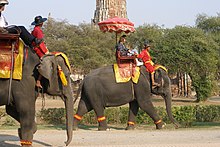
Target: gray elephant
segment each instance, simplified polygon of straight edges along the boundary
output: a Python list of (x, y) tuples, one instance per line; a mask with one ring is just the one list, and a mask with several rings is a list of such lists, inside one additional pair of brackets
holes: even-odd
[[(18, 133), (20, 138), (21, 146), (32, 146), (33, 135), (37, 130), (35, 119), (35, 104), (37, 96), (36, 87), (35, 89), (36, 79), (38, 76), (38, 72), (36, 69), (40, 61), (37, 55), (33, 52), (31, 48), (26, 48), (24, 56), (25, 58), (23, 63), (22, 78), (21, 80), (11, 80), (11, 87), (9, 84), (10, 79), (6, 79), (0, 78), (0, 106), (5, 105), (6, 107), (6, 113), (8, 114), (20, 123), (20, 128), (18, 129)], [(66, 122), (67, 137), (66, 146), (70, 143), (72, 139), (73, 105), (73, 96), (71, 90), (70, 70), (68, 68), (65, 64), (64, 59), (60, 56), (54, 57), (56, 56), (45, 56), (40, 64), (39, 68), (39, 72), (44, 76), (50, 80), (46, 80), (44, 77), (42, 80), (47, 82), (42, 82), (43, 89), (49, 94), (53, 95), (62, 96), (61, 97), (65, 104), (66, 112), (66, 117), (67, 121)], [(64, 86), (58, 76), (57, 71), (57, 65), (59, 64), (66, 76), (65, 77), (68, 84)], [(51, 71), (48, 73), (44, 71)]]
[(178, 128), (178, 124), (175, 120), (172, 114), (171, 109), (171, 97), (170, 80), (167, 74), (162, 68), (157, 71), (157, 77), (161, 83), (161, 87), (157, 87), (152, 90), (150, 86), (150, 79), (149, 74), (146, 70), (144, 66), (141, 66), (140, 72), (140, 76), (137, 84), (135, 84), (131, 81), (124, 83), (116, 83), (113, 67), (111, 66), (107, 66), (105, 67), (99, 68), (95, 70), (88, 74), (82, 82), (81, 86), (78, 91), (76, 99), (81, 91), (81, 97), (76, 114), (74, 116), (74, 122), (73, 124), (74, 130), (78, 128), (78, 124), (84, 114), (94, 109), (96, 114), (99, 125), (97, 130), (106, 130), (107, 126), (106, 119), (104, 115), (104, 111), (105, 107), (111, 107), (120, 106), (129, 103), (129, 110), (128, 125), (126, 129), (131, 129), (134, 127), (135, 117), (137, 114), (139, 107), (149, 115), (153, 120), (155, 124), (157, 129), (161, 129), (164, 125), (161, 119), (158, 115), (152, 103), (151, 98), (151, 92), (161, 95), (165, 100), (166, 104), (166, 108), (169, 118)]

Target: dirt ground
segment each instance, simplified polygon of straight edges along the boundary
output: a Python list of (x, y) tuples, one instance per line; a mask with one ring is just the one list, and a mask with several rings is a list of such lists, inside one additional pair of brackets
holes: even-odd
[[(97, 127), (92, 127), (85, 129), (81, 129), (73, 132), (73, 139), (69, 146), (78, 147), (137, 147), (220, 147), (220, 127), (205, 128), (191, 129), (185, 128), (175, 129), (171, 127), (166, 128), (161, 130), (156, 130), (154, 126), (150, 127), (142, 128), (138, 128), (133, 131), (125, 131), (124, 127), (115, 127), (110, 127), (110, 131), (97, 131)], [(35, 135), (34, 134), (33, 146), (36, 147), (50, 146), (53, 147), (64, 147), (66, 139), (66, 131), (59, 129), (55, 130), (51, 129), (52, 130), (39, 129)], [(20, 145), (19, 140), (17, 133), (17, 129), (9, 129), (5, 130), (0, 130), (0, 147), (17, 147)], [(178, 105), (196, 105), (200, 104), (205, 105), (211, 104), (216, 105), (220, 105), (220, 97), (212, 97), (207, 102), (199, 103), (194, 102), (196, 99), (178, 98), (173, 98), (173, 106)], [(43, 104), (45, 108), (63, 108), (64, 104), (61, 99), (58, 98), (54, 99), (50, 98), (46, 98), (46, 102), (42, 101), (42, 98), (38, 98), (36, 105), (37, 111), (41, 109)], [(164, 101), (160, 98), (154, 96), (153, 100), (154, 106), (164, 106)], [(77, 102), (75, 106), (76, 109)]]
[[(167, 129), (159, 130), (152, 129), (144, 130), (136, 130), (132, 131), (118, 130), (112, 129), (109, 131), (98, 131), (93, 129), (89, 130), (79, 130), (73, 133), (73, 139), (69, 146), (72, 147), (220, 147), (220, 128), (213, 128), (211, 129), (187, 129), (165, 130)], [(64, 141), (66, 141), (66, 132), (63, 130), (38, 130), (36, 134), (34, 135), (33, 146), (36, 147), (50, 146), (55, 147), (65, 147)], [(0, 147), (19, 147), (19, 140), (17, 136), (17, 130), (1, 130), (0, 135)]]

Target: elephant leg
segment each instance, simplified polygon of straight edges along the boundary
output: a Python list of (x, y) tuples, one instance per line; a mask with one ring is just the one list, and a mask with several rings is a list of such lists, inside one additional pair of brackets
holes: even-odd
[[(20, 116), (18, 111), (17, 113), (17, 110), (15, 106), (13, 105), (6, 105), (6, 113), (16, 120), (20, 123)], [(18, 135), (20, 139), (22, 138), (21, 135), (21, 130), (22, 129), (18, 128)]]
[(37, 129), (35, 121), (35, 96), (34, 87), (31, 91), (30, 89), (28, 90), (23, 88), (15, 89), (18, 87), (15, 87), (13, 93), (13, 97), (17, 97), (14, 100), (17, 112), (19, 113), (19, 118), (16, 119), (20, 121), (20, 128), (18, 129), (18, 133), (20, 138), (20, 142), (22, 146), (28, 146), (28, 147), (32, 146), (33, 136)]
[[(6, 113), (12, 117), (20, 123), (20, 115), (18, 111), (17, 113), (16, 107), (13, 105), (6, 105)], [(36, 133), (37, 129), (37, 126), (35, 122), (34, 124), (34, 128), (33, 126), (34, 130), (33, 128), (33, 133)], [(22, 129), (18, 128), (18, 133), (20, 140), (22, 138), (21, 135), (21, 130)]]
[(74, 114), (73, 125), (73, 130), (77, 130), (78, 128), (78, 124), (81, 120), (83, 116), (83, 115), (92, 110), (92, 108), (91, 104), (87, 101), (83, 99), (80, 99), (77, 111), (75, 115)]
[(33, 138), (33, 135), (36, 131), (36, 124), (34, 118), (35, 120), (35, 106), (33, 105), (28, 105), (33, 109), (28, 111), (24, 109), (20, 109), (20, 127), (21, 141), (21, 145), (24, 146), (31, 146)]
[(107, 130), (107, 126), (106, 117), (104, 115), (104, 107), (102, 103), (102, 99), (100, 99), (100, 95), (102, 94), (97, 93), (93, 95), (92, 98), (94, 99), (90, 100), (90, 101), (95, 113), (97, 117), (97, 119), (99, 126), (98, 124), (98, 129), (99, 131), (103, 131)]
[(143, 101), (138, 101), (138, 103), (141, 109), (147, 113), (153, 120), (156, 126), (156, 129), (160, 129), (164, 127), (164, 124), (159, 116), (156, 111), (151, 101), (152, 100), (141, 100)]
[(95, 111), (97, 117), (98, 125), (99, 123), (98, 130), (101, 131), (106, 131), (107, 130), (107, 126), (106, 117), (104, 115), (104, 108), (102, 107), (97, 107), (99, 108), (93, 110)]
[(14, 105), (6, 105), (6, 113), (16, 120), (20, 123), (20, 117), (19, 113)]
[[(33, 129), (33, 134), (35, 134), (37, 130), (37, 126), (35, 122)], [(21, 132), (21, 128), (18, 128), (18, 135), (21, 140), (22, 137)]]
[(135, 123), (135, 119), (137, 115), (139, 108), (139, 106), (136, 100), (135, 100), (129, 103), (129, 112), (128, 119), (127, 128), (126, 126), (125, 130), (134, 130), (135, 126), (134, 127)]

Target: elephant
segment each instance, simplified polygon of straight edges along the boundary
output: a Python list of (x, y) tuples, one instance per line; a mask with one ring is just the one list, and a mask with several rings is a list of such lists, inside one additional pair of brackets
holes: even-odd
[[(10, 87), (9, 84), (10, 79), (0, 78), (0, 106), (6, 105), (6, 113), (19, 122), (20, 126), (18, 130), (18, 134), (20, 139), (21, 146), (32, 146), (32, 143), (34, 134), (37, 130), (35, 119), (35, 104), (37, 97), (37, 88), (35, 86), (39, 73), (43, 76), (42, 81), (43, 91), (51, 95), (55, 95), (61, 97), (65, 104), (66, 114), (66, 126), (67, 136), (66, 147), (70, 143), (72, 139), (73, 107), (73, 96), (71, 88), (70, 71), (66, 65), (65, 66), (64, 60), (61, 56), (57, 56), (51, 55), (45, 56), (40, 60), (32, 48), (28, 47), (24, 47), (24, 57), (22, 73), (22, 79), (18, 80), (12, 79)], [(61, 81), (57, 74), (57, 67), (58, 63), (60, 65), (68, 83), (68, 84), (64, 86)]]
[(153, 120), (156, 126), (156, 129), (161, 129), (165, 123), (161, 119), (157, 113), (153, 105), (151, 98), (152, 93), (161, 95), (164, 99), (166, 104), (166, 108), (169, 118), (176, 127), (179, 125), (174, 118), (171, 111), (171, 93), (170, 80), (166, 71), (160, 68), (157, 71), (157, 82), (160, 82), (161, 86), (152, 89), (150, 79), (149, 72), (147, 72), (145, 67), (143, 66), (140, 67), (140, 75), (137, 84), (133, 83), (131, 80), (125, 83), (116, 83), (113, 66), (109, 64), (109, 66), (102, 67), (94, 70), (87, 75), (82, 82), (80, 86), (76, 95), (75, 100), (81, 92), (81, 96), (76, 113), (74, 116), (73, 129), (77, 131), (79, 121), (82, 119), (83, 115), (90, 111), (94, 109), (98, 122), (98, 130), (106, 130), (107, 128), (106, 118), (104, 115), (104, 111), (105, 107), (114, 107), (123, 105), (129, 103), (129, 110), (128, 123), (126, 129), (133, 129), (134, 127), (135, 117), (138, 113), (139, 107), (149, 115)]

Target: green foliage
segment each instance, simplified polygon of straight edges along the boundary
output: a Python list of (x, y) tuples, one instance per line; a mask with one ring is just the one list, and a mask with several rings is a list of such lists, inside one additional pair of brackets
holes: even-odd
[(0, 109), (0, 119), (6, 115), (6, 114), (4, 109)]
[(212, 83), (208, 76), (203, 76), (201, 77), (197, 76), (191, 76), (193, 81), (193, 83), (192, 83), (194, 88), (195, 88), (197, 96), (198, 99), (196, 100), (203, 101), (207, 100), (207, 98), (211, 96), (212, 88)]
[[(220, 106), (218, 105), (197, 105), (193, 106), (173, 106), (172, 109), (172, 113), (174, 117), (177, 121), (179, 123), (184, 127), (189, 127), (193, 124), (191, 123), (200, 122), (220, 122)], [(66, 116), (65, 115), (65, 109), (63, 108), (51, 108), (47, 109), (43, 109), (37, 113), (38, 125), (40, 121), (41, 123), (42, 124), (64, 125), (65, 123)], [(128, 107), (110, 107), (112, 108), (107, 108), (105, 111), (105, 116), (107, 119), (107, 123), (110, 124), (126, 124), (128, 119)], [(136, 123), (139, 124), (148, 124), (153, 125), (154, 123), (150, 117), (142, 110), (139, 110), (138, 114), (136, 118)], [(93, 110), (83, 116), (83, 118), (81, 121), (82, 124), (97, 124), (97, 119), (95, 114)], [(1, 125), (13, 126), (17, 125), (17, 122), (9, 116), (4, 112), (3, 113), (0, 108), (0, 113), (1, 111), (4, 116), (5, 117), (1, 118)], [(167, 115), (166, 110), (164, 107), (155, 107), (157, 111), (157, 112), (164, 122), (169, 123), (171, 123)]]
[(16, 120), (13, 119), (13, 118), (6, 114), (5, 109), (0, 109), (0, 126), (14, 126), (18, 124), (16, 121)]
[(15, 119), (14, 119), (10, 117), (6, 117), (2, 125), (3, 126), (15, 126), (16, 124), (16, 123)]
[(175, 119), (183, 126), (188, 127), (186, 126), (191, 126), (192, 124), (192, 122), (196, 121), (195, 115), (196, 113), (195, 109), (196, 110), (194, 106), (180, 106), (178, 107), (173, 107), (172, 111)]
[(113, 37), (114, 33), (102, 33), (97, 27), (90, 25), (92, 24), (87, 24), (83, 23), (78, 26), (69, 24), (64, 21), (60, 22), (50, 19), (45, 25), (45, 30), (44, 28), (45, 36), (45, 40), (50, 51), (59, 51), (63, 52), (67, 54), (72, 66), (73, 64), (75, 68), (79, 68), (83, 70), (86, 74), (91, 70), (105, 65), (112, 64), (115, 59), (114, 52), (115, 42), (115, 38)]
[[(179, 123), (184, 127), (189, 127), (195, 122), (220, 122), (220, 106), (218, 105), (209, 105), (205, 106), (201, 105), (197, 105), (193, 106), (174, 106), (172, 109), (172, 113), (174, 117), (177, 121)], [(112, 108), (107, 108), (105, 111), (105, 115), (108, 124), (126, 124), (128, 119), (128, 107), (116, 107), (114, 108), (110, 107)], [(65, 116), (64, 112), (64, 108), (58, 108), (60, 109), (52, 108), (54, 109), (49, 109), (41, 110), (38, 115), (38, 117), (44, 121), (44, 123), (55, 124), (64, 124)], [(143, 110), (139, 110), (138, 114), (136, 118), (136, 123), (139, 124), (155, 124), (152, 120)], [(97, 124), (97, 119), (95, 114), (93, 110), (83, 116), (83, 118), (80, 123), (83, 124)], [(171, 123), (167, 115), (166, 110), (164, 107), (156, 107), (157, 112), (164, 122), (169, 123)]]
[(209, 105), (211, 106), (197, 106), (196, 109), (196, 120), (199, 122), (212, 122), (219, 121), (220, 117), (220, 108), (219, 106), (211, 105), (213, 106)]
[(216, 42), (208, 35), (205, 34), (201, 29), (193, 28), (178, 26), (173, 29), (169, 29), (164, 32), (163, 38), (157, 43), (157, 47), (160, 51), (156, 56), (159, 62), (164, 64), (168, 68), (170, 73), (183, 72), (189, 74), (192, 80), (192, 84), (196, 90), (198, 102), (199, 101), (207, 100), (205, 99), (211, 94), (212, 90), (212, 84), (217, 74), (217, 65), (218, 61), (217, 46)]
[[(220, 44), (220, 32), (219, 34), (220, 21), (219, 16), (215, 17), (210, 17), (203, 15), (199, 15), (196, 21), (196, 27), (182, 26), (177, 26), (171, 29), (165, 29), (156, 25), (145, 24), (136, 28), (136, 32), (127, 36), (127, 46), (141, 50), (145, 39), (149, 40), (152, 46), (150, 52), (155, 63), (161, 64), (168, 68), (169, 73), (172, 74), (178, 72), (187, 73), (193, 79), (192, 84), (197, 94), (197, 100), (200, 101), (206, 100), (209, 95), (213, 92), (213, 87), (218, 87), (214, 85), (219, 83), (215, 80), (220, 80), (220, 52), (219, 48)], [(71, 64), (75, 68), (82, 70), (86, 74), (96, 68), (111, 64), (115, 62), (115, 33), (104, 33), (100, 31), (98, 27), (90, 24), (82, 23), (78, 25), (72, 25), (65, 21), (58, 22), (51, 18), (50, 18), (44, 26), (45, 40), (50, 51), (61, 51), (67, 54)]]
[(105, 111), (105, 116), (107, 116), (107, 123), (114, 124), (126, 124), (127, 122), (127, 117), (129, 116), (125, 115), (128, 111), (128, 108), (126, 107), (120, 107), (118, 108), (107, 108)]
[(42, 109), (37, 115), (40, 119), (46, 123), (51, 124), (63, 124), (65, 121), (65, 109), (61, 108), (51, 108), (47, 109)]
[(197, 28), (200, 28), (201, 29), (207, 34), (211, 37), (213, 38), (213, 39), (217, 44), (216, 53), (217, 51), (218, 59), (218, 64), (217, 62), (218, 70), (218, 74), (215, 75), (219, 75), (215, 78), (219, 81), (217, 82), (220, 82), (220, 47), (219, 49), (220, 43), (220, 14), (217, 15), (219, 16), (215, 16), (209, 17), (208, 16), (203, 14), (204, 15), (200, 15), (197, 17), (196, 24)]

